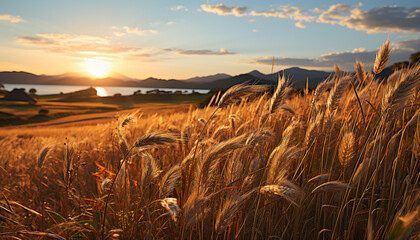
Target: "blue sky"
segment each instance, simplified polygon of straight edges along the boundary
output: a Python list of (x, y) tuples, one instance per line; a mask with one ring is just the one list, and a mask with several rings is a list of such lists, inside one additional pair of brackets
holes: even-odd
[(199, 75), (208, 75), (222, 72), (234, 75), (256, 69), (266, 73), (271, 71), (272, 58), (275, 57), (275, 70), (296, 66), (310, 69), (331, 70), (335, 63), (352, 72), (355, 59), (363, 61), (367, 68), (372, 64), (377, 48), (388, 38), (392, 41), (393, 50), (391, 61), (407, 60), (410, 54), (420, 50), (420, 5), (414, 1), (311, 1), (307, 0), (297, 1), (185, 1), (163, 0), (148, 1), (132, 0), (117, 1), (113, 0), (68, 1), (48, 0), (1, 0), (0, 5), (0, 71), (28, 71), (39, 74), (58, 74), (66, 72), (97, 73), (119, 72), (130, 77), (143, 78), (151, 76), (163, 78), (186, 78)]

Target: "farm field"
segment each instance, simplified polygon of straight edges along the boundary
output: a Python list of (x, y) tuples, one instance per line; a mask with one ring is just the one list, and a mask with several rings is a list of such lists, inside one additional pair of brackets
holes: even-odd
[(106, 115), (111, 115), (117, 112), (132, 109), (147, 108), (156, 104), (176, 104), (189, 103), (194, 104), (198, 103), (207, 97), (207, 94), (173, 95), (159, 96), (161, 95), (142, 95), (109, 97), (87, 96), (86, 97), (80, 96), (75, 97), (73, 96), (69, 97), (70, 94), (65, 94), (61, 95), (36, 95), (37, 104), (29, 104), (25, 102), (0, 101), (0, 126), (9, 126), (36, 123), (45, 122), (75, 115), (88, 114), (111, 113)]
[(387, 79), (381, 82), (376, 77), (386, 65), (390, 53), (388, 41), (378, 52), (374, 67), (366, 72), (361, 62), (356, 63), (358, 71), (354, 74), (344, 73), (337, 65), (335, 74), (318, 85), (314, 91), (304, 90), (301, 95), (291, 89), (285, 76), (280, 77), (274, 94), (267, 91), (266, 86), (242, 84), (232, 87), (221, 96), (214, 95), (206, 107), (200, 108), (190, 104), (154, 104), (125, 111), (105, 121), (80, 125), (64, 124), (50, 125), (46, 123), (32, 127), (1, 128), (0, 137), (0, 239), (35, 239), (419, 239), (420, 232), (420, 65), (416, 64), (396, 71)]

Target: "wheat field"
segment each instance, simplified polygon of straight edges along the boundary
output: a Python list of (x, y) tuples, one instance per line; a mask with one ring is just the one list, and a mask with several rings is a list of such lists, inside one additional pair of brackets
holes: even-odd
[(242, 84), (233, 87), (223, 94), (215, 95), (207, 107), (200, 109), (192, 106), (187, 112), (143, 116), (140, 111), (121, 117), (110, 123), (91, 126), (1, 130), (0, 135), (0, 239), (420, 239), (420, 233), (420, 92), (420, 65), (395, 71), (388, 79), (382, 80), (377, 77), (387, 63), (390, 54), (390, 46), (388, 40), (379, 50), (374, 67), (366, 72), (361, 62), (356, 62), (357, 70), (356, 74), (344, 73), (337, 65), (335, 73), (311, 91), (307, 89), (300, 93), (293, 91), (286, 76), (280, 76), (273, 94), (264, 86)]

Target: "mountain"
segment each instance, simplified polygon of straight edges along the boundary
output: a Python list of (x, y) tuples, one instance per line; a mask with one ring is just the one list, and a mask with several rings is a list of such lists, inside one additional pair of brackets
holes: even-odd
[[(307, 80), (310, 89), (314, 89), (318, 83), (322, 81), (333, 73), (314, 70), (309, 70), (296, 67), (286, 69), (270, 74), (264, 74), (256, 70), (243, 74), (232, 76), (221, 73), (209, 76), (195, 77), (184, 80), (169, 79), (169, 80), (155, 78), (151, 77), (143, 80), (133, 79), (117, 73), (112, 74), (108, 77), (100, 79), (95, 79), (76, 73), (67, 73), (59, 75), (37, 75), (26, 72), (0, 72), (0, 83), (7, 84), (38, 84), (61, 85), (103, 86), (117, 86), (136, 87), (159, 88), (201, 89), (225, 89), (236, 84), (248, 81), (254, 84), (261, 84), (276, 85), (279, 77), (285, 75), (286, 78), (290, 80), (292, 87), (302, 89), (306, 87)], [(385, 79), (393, 72), (391, 68), (385, 68), (383, 72), (376, 77), (379, 79)]]
[(258, 70), (254, 70), (248, 73), (248, 74), (258, 79), (266, 80), (274, 82), (277, 82), (278, 78), (278, 73), (266, 74), (264, 74), (258, 71)]
[(218, 74), (206, 76), (198, 76), (191, 78), (183, 80), (183, 81), (192, 82), (202, 83), (206, 83), (218, 80), (225, 79), (232, 77), (231, 75), (226, 74), (222, 73), (218, 73)]
[(144, 80), (141, 80), (137, 82), (137, 86), (139, 87), (156, 88), (188, 88), (186, 89), (200, 88), (199, 84), (195, 83), (187, 82), (180, 80), (170, 80), (158, 79), (150, 77)]
[(328, 77), (332, 73), (321, 71), (313, 70), (309, 70), (296, 67), (291, 68), (285, 69), (275, 73), (271, 74), (264, 74), (256, 70), (252, 71), (247, 74), (254, 76), (255, 78), (270, 81), (276, 83), (278, 80), (279, 75), (281, 76), (285, 75), (285, 78), (290, 80), (293, 87), (302, 89), (306, 87), (306, 82), (308, 78), (308, 85), (310, 89), (316, 88), (317, 84)]
[(16, 83), (25, 84), (32, 84), (35, 82), (39, 82), (39, 81), (41, 77), (37, 75), (31, 73), (20, 71), (11, 71), (9, 72), (0, 72), (0, 83), (7, 84), (12, 84)]

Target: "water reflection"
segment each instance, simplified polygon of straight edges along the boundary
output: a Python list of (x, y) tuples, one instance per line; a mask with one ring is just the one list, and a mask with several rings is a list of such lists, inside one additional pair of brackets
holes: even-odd
[(100, 87), (96, 87), (97, 95), (102, 97), (107, 96), (108, 96), (107, 92), (104, 88)]

